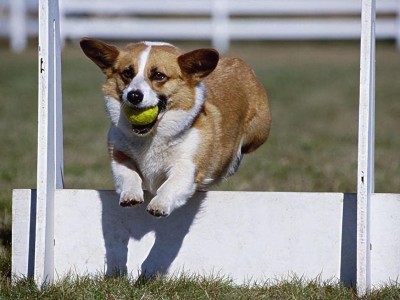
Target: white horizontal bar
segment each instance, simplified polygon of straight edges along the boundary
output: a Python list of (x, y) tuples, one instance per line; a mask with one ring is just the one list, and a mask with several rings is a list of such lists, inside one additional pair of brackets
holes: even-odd
[[(142, 0), (133, 1), (129, 0), (99, 1), (98, 0), (94, 6), (92, 1), (72, 0), (64, 0), (62, 3), (63, 12), (69, 14), (83, 13), (98, 14), (155, 14), (159, 15), (166, 14), (181, 14), (202, 15), (211, 14), (213, 4), (211, 0), (197, 0), (193, 1), (185, 0), (170, 0), (166, 6), (164, 0), (140, 1)], [(309, 0), (305, 1), (293, 0), (285, 0), (284, 6), (280, 0), (236, 0), (227, 2), (227, 9), (230, 15), (283, 15), (287, 14), (292, 15), (311, 15), (360, 14), (361, 10), (361, 1), (337, 0), (324, 1), (316, 0)], [(377, 13), (390, 13), (397, 10), (397, 4), (396, 0), (379, 0), (377, 7)]]
[[(233, 39), (274, 39), (281, 40), (288, 39), (292, 40), (309, 39), (356, 39), (360, 38), (361, 24), (360, 20), (338, 19), (313, 19), (309, 20), (303, 19), (253, 19), (249, 20), (231, 20), (229, 26), (230, 37)], [(397, 32), (397, 20), (380, 20), (376, 27), (377, 33), (377, 37), (385, 39), (390, 38), (396, 38)]]
[(212, 33), (212, 25), (210, 21), (203, 20), (199, 20), (195, 22), (191, 20), (181, 20), (177, 21), (173, 20), (157, 21), (150, 19), (139, 20), (135, 19), (119, 19), (97, 20), (89, 19), (85, 20), (73, 19), (66, 19), (62, 29), (62, 35), (66, 38), (80, 38), (84, 36), (88, 36), (100, 38), (121, 39), (130, 39), (145, 38), (149, 39), (156, 38), (183, 39), (207, 39), (211, 37)]
[(371, 212), (373, 216), (370, 221), (371, 222), (370, 226), (371, 260), (370, 264), (371, 270), (371, 286), (381, 286), (393, 282), (398, 282), (400, 274), (400, 236), (394, 232), (394, 228), (400, 228), (400, 194), (371, 194)]
[[(131, 19), (124, 18), (112, 19), (82, 19), (66, 18), (63, 24), (62, 33), (65, 38), (80, 38), (84, 36), (89, 36), (108, 39), (135, 39), (142, 38), (151, 39), (155, 38), (176, 39), (210, 39), (213, 34), (213, 29), (211, 21), (205, 20), (187, 20)], [(249, 20), (229, 20), (228, 33), (231, 39), (236, 40), (245, 40), (268, 39), (280, 40), (289, 39), (293, 40), (310, 39), (360, 39), (361, 24), (359, 20), (352, 20), (344, 19), (340, 20), (320, 19), (307, 20), (303, 19), (253, 19)], [(377, 26), (377, 38), (395, 38), (397, 33), (396, 20), (381, 20)], [(118, 27), (118, 31), (113, 29)]]
[[(292, 273), (312, 279), (320, 275), (322, 279), (341, 278), (348, 281), (354, 280), (352, 268), (355, 261), (355, 196), (339, 193), (279, 193), (251, 192), (219, 192), (199, 193), (185, 206), (177, 210), (167, 218), (157, 219), (146, 212), (145, 205), (133, 208), (123, 208), (118, 205), (118, 197), (114, 191), (78, 190), (63, 190), (55, 191), (55, 237), (54, 258), (56, 274), (62, 277), (71, 271), (78, 275), (106, 272), (111, 275), (117, 267), (136, 277), (140, 271), (165, 273), (171, 275), (184, 271), (194, 274), (230, 276), (238, 284), (253, 280), (263, 281), (269, 278), (283, 278)], [(15, 197), (13, 206), (27, 205), (31, 198)], [(28, 239), (28, 233), (24, 231), (27, 226), (22, 226), (16, 233)], [(29, 215), (18, 217), (29, 220)], [(29, 255), (20, 251), (18, 255)], [(19, 219), (12, 220), (18, 224)]]
[[(112, 268), (119, 265), (136, 276), (142, 265), (154, 270), (169, 266), (168, 274), (179, 273), (183, 267), (186, 272), (205, 274), (213, 272), (223, 276), (231, 275), (237, 284), (250, 279), (285, 278), (294, 272), (309, 279), (322, 275), (322, 279), (340, 279), (346, 283), (354, 282), (356, 274), (356, 194), (327, 193), (211, 192), (202, 199), (198, 197), (191, 200), (188, 205), (172, 214), (166, 219), (157, 219), (145, 212), (145, 206), (133, 208), (118, 207), (118, 196), (112, 191), (80, 190), (57, 190), (56, 194), (55, 255), (55, 266), (60, 277), (65, 276), (70, 270), (79, 275), (96, 274), (107, 271), (112, 272)], [(376, 287), (398, 278), (400, 274), (400, 238), (387, 229), (400, 227), (400, 194), (372, 194), (371, 201), (374, 217), (371, 221), (371, 243), (372, 247), (371, 282)], [(13, 190), (13, 275), (32, 275), (32, 256), (34, 252), (34, 226), (35, 190)]]
[(211, 13), (212, 5), (212, 1), (210, 0), (195, 1), (169, 0), (167, 5), (165, 0), (137, 1), (125, 1), (121, 0), (105, 1), (96, 1), (94, 6), (93, 1), (71, 0), (65, 0), (60, 3), (62, 3), (62, 12), (68, 14), (84, 13), (97, 14), (120, 14), (124, 15), (129, 14), (155, 14), (159, 15), (166, 14), (183, 14), (202, 15)]

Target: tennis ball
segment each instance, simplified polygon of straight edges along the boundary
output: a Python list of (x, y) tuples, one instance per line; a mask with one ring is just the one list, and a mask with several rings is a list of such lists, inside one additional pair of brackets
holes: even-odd
[(146, 125), (151, 123), (157, 118), (158, 114), (158, 106), (150, 107), (152, 108), (138, 109), (127, 106), (124, 106), (123, 110), (125, 115), (129, 122), (130, 122), (135, 125)]

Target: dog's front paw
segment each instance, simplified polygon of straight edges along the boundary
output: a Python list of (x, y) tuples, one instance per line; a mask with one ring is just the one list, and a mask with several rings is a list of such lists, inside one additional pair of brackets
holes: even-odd
[(131, 207), (142, 204), (144, 202), (143, 193), (142, 194), (134, 193), (130, 191), (122, 191), (120, 195), (119, 205), (123, 207)]
[(164, 201), (160, 200), (156, 195), (156, 197), (152, 199), (147, 207), (147, 211), (151, 214), (156, 217), (165, 217), (169, 215), (171, 211), (171, 208), (169, 204)]

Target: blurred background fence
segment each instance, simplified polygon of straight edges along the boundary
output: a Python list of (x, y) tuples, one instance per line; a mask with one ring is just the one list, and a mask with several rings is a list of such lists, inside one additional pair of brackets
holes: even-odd
[[(104, 0), (61, 0), (61, 34), (63, 40), (76, 39), (87, 36), (109, 40), (137, 40), (141, 39), (180, 40), (208, 40), (221, 51), (228, 50), (231, 40), (356, 40), (360, 39), (361, 25), (360, 21), (361, 7), (361, 0), (213, 0)], [(37, 36), (37, 0), (0, 0), (0, 37), (9, 38), (12, 50), (17, 52), (25, 49), (28, 39)], [(377, 39), (388, 39), (395, 40), (398, 48), (400, 48), (400, 0), (377, 0), (378, 21), (376, 27)]]

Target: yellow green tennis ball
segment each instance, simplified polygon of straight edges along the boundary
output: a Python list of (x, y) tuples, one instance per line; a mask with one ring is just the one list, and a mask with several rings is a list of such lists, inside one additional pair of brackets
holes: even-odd
[(146, 125), (151, 123), (154, 122), (158, 115), (158, 106), (155, 106), (150, 108), (140, 109), (136, 109), (128, 106), (124, 106), (123, 110), (126, 117), (129, 121), (130, 122), (135, 125)]

